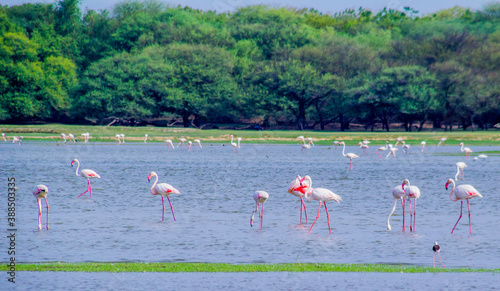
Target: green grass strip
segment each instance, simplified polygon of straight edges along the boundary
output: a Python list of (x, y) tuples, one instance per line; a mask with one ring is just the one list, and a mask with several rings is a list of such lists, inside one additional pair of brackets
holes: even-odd
[[(184, 272), (372, 272), (393, 273), (397, 272), (408, 273), (419, 273), (450, 272), (459, 273), (463, 272), (476, 273), (481, 272), (500, 273), (500, 269), (449, 268), (420, 266), (402, 265), (376, 264), (340, 264), (318, 263), (299, 263), (277, 264), (237, 264), (215, 263), (156, 263), (134, 262), (103, 262), (81, 263), (67, 263), (59, 262), (57, 263), (39, 263), (35, 264), (19, 263), (15, 265), (16, 271), (40, 271), (63, 272), (108, 272), (112, 273), (125, 272), (169, 272), (173, 273)], [(0, 264), (0, 271), (10, 271), (6, 263)]]

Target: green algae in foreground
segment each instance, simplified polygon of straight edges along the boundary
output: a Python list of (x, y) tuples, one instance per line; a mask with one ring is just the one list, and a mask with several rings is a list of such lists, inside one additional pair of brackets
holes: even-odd
[[(420, 266), (377, 264), (341, 264), (315, 263), (265, 264), (237, 264), (215, 263), (159, 263), (125, 262), (116, 263), (110, 262), (80, 263), (60, 263), (46, 263), (28, 264), (20, 263), (16, 264), (16, 271), (40, 271), (63, 272), (110, 272), (114, 273), (121, 272), (226, 272), (379, 272), (388, 273), (399, 272), (406, 273), (457, 272), (483, 272), (500, 273), (500, 269), (449, 268), (446, 269)], [(0, 265), (0, 271), (8, 271), (8, 267), (5, 263)]]

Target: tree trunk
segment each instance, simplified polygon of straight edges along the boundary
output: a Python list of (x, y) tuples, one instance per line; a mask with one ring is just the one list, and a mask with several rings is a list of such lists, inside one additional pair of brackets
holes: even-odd
[(419, 127), (418, 132), (421, 132), (423, 128), (423, 124), (424, 125), (426, 121), (425, 117), (423, 120), (421, 120)]
[(342, 132), (345, 131), (344, 116), (341, 112), (339, 115), (340, 129)]
[(183, 124), (183, 126), (187, 128), (188, 127), (190, 126), (189, 116), (190, 114), (189, 112), (184, 110), (182, 114)]
[(299, 113), (297, 121), (298, 125), (298, 129), (303, 130), (304, 130), (305, 114), (305, 102), (300, 101), (299, 104)]

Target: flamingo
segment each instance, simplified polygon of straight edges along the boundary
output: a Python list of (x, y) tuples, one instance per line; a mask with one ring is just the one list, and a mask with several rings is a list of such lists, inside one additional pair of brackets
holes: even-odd
[(188, 151), (192, 151), (192, 141), (188, 141)]
[(121, 143), (121, 135), (119, 134), (117, 134), (115, 135), (119, 143), (120, 145)]
[(360, 157), (353, 153), (344, 154), (345, 150), (345, 142), (342, 142), (339, 144), (343, 145), (343, 150), (342, 154), (345, 158), (346, 157), (350, 159), (350, 170), (352, 170), (352, 165), (353, 167), (352, 161), (353, 159), (358, 158)]
[(305, 139), (301, 140), (303, 141), (303, 144), (301, 146), (301, 150), (304, 154), (305, 153), (308, 151), (306, 150), (311, 148), (311, 144), (306, 144)]
[(457, 168), (457, 172), (455, 176), (455, 180), (458, 180), (457, 176), (458, 177), (460, 177), (460, 172), (462, 173), (461, 177), (463, 181), (465, 179), (464, 176), (464, 168), (468, 166), (463, 162), (457, 162), (456, 164)]
[(426, 146), (426, 141), (422, 141), (421, 143), (422, 149), (421, 147), (421, 152), (424, 152), (425, 144)]
[(88, 132), (84, 133), (83, 133), (80, 135), (84, 137), (84, 142), (86, 143), (88, 142), (90, 137), (90, 133)]
[(396, 154), (395, 154), (398, 149), (395, 146), (394, 148), (391, 144), (387, 145), (389, 146), (389, 152), (387, 156), (385, 157), (388, 158), (392, 153), (393, 158), (395, 158)]
[(187, 140), (186, 138), (181, 138), (179, 139), (180, 141), (177, 147), (178, 149), (181, 145), (184, 146), (184, 142), (188, 141)]
[(363, 148), (363, 154), (367, 155), (365, 154), (367, 154), (367, 149), (369, 148), (368, 144), (362, 143), (364, 142), (359, 142), (358, 145), (359, 145), (362, 150)]
[[(415, 231), (416, 210), (416, 199), (420, 198), (420, 192), (419, 188), (415, 186), (411, 186), (409, 181), (410, 180), (406, 179), (403, 182), (402, 187), (405, 191), (405, 195), (408, 200), (410, 208), (410, 231)], [(414, 199), (414, 203), (413, 222), (413, 229), (412, 226), (412, 213), (411, 200), (409, 199)], [(404, 186), (407, 185), (407, 187)]]
[(155, 175), (156, 179), (152, 187), (151, 188), (151, 193), (154, 195), (161, 195), (162, 199), (162, 221), (164, 221), (164, 212), (165, 208), (164, 201), (164, 196), (166, 196), (169, 202), (171, 209), (174, 221), (176, 221), (172, 205), (170, 200), (168, 196), (171, 194), (180, 194), (180, 192), (172, 186), (170, 184), (164, 183), (159, 183), (158, 185), (158, 176), (155, 172), (151, 172), (149, 176), (148, 177), (148, 182), (150, 182), (151, 178)]
[(434, 254), (433, 255), (433, 264), (435, 269), (435, 254), (438, 253), (439, 257), (440, 260), (443, 266), (444, 269), (445, 267), (440, 255), (440, 246), (439, 246), (437, 241), (436, 240), (435, 244), (432, 249), (433, 249)]
[[(252, 213), (250, 223), (251, 227), (253, 227), (254, 216), (255, 212), (258, 212), (260, 221), (260, 229), (262, 229), (262, 225), (264, 208), (264, 202), (268, 199), (269, 195), (267, 192), (263, 191), (256, 191), (253, 195), (253, 199), (255, 200), (256, 204), (256, 208)], [(261, 203), (261, 209), (259, 209), (259, 203)]]
[(79, 174), (80, 163), (78, 159), (73, 159), (71, 163), (72, 168), (74, 164), (76, 161), (77, 165), (76, 174), (77, 176), (86, 178), (88, 181), (88, 185), (87, 190), (78, 196), (77, 198), (81, 197), (85, 193), (90, 191), (90, 198), (92, 198), (92, 190), (90, 182), (91, 177), (92, 178), (101, 178), (95, 171), (88, 169), (83, 169)]
[(307, 142), (314, 147), (314, 145), (313, 141), (311, 137), (309, 137), (305, 139), (309, 141)]
[(470, 157), (470, 153), (474, 152), (469, 148), (467, 147), (464, 148), (464, 144), (463, 142), (459, 144), (461, 147), (461, 152), (465, 152), (465, 156), (468, 157)]
[(19, 146), (20, 144), (21, 146), (22, 140), (24, 137), (25, 136), (21, 136), (17, 137), (19, 136), (14, 136), (13, 139), (13, 143), (19, 142)]
[[(328, 209), (327, 210), (326, 202), (333, 200), (340, 204), (342, 200), (340, 196), (327, 189), (323, 188), (313, 188), (311, 187), (306, 191), (304, 186), (301, 190), (302, 190), (304, 194), (304, 198), (309, 201), (315, 200), (319, 202), (318, 213), (315, 219), (308, 232), (309, 234), (312, 229), (320, 214), (321, 204), (323, 202), (327, 216), (328, 224), (329, 228), (329, 232), (331, 235), (331, 229), (330, 225)], [(309, 176), (305, 176), (303, 180), (308, 180), (310, 186), (312, 182)]]
[(62, 133), (60, 134), (61, 140), (65, 143), (63, 144), (67, 144), (67, 141), (66, 134)]
[(7, 141), (7, 139), (5, 133), (2, 133), (2, 137), (5, 142)]
[(167, 143), (167, 147), (168, 149), (171, 145), (172, 149), (175, 149), (175, 147), (172, 141), (173, 140), (168, 139), (164, 141)]
[(33, 194), (37, 200), (39, 210), (38, 214), (39, 226), (40, 231), (42, 228), (42, 210), (41, 199), (44, 198), (45, 200), (47, 212), (46, 221), (46, 228), (48, 231), (49, 227), (49, 205), (47, 201), (48, 187), (42, 184), (38, 185), (37, 185), (33, 192)]
[(241, 142), (242, 138), (240, 137), (238, 137), (237, 140), (237, 145), (239, 149), (241, 145)]
[(233, 148), (233, 152), (236, 152), (237, 147), (238, 149), (238, 144), (233, 141), (234, 137), (233, 135), (230, 135), (231, 139), (231, 142), (230, 142)]
[(455, 183), (452, 179), (448, 179), (445, 186), (446, 190), (448, 190), (448, 185), (451, 184), (453, 185), (450, 195), (450, 199), (455, 202), (461, 200), (461, 209), (459, 218), (451, 232), (452, 235), (455, 228), (460, 220), (462, 216), (463, 200), (467, 200), (467, 203), (469, 215), (469, 222), (470, 234), (472, 234), (471, 229), (471, 220), (469, 200), (475, 197), (483, 197), (473, 186), (469, 185), (460, 185), (455, 188)]
[(403, 145), (403, 149), (407, 155), (409, 153), (410, 145), (406, 144), (404, 140), (402, 141)]
[(403, 141), (403, 138), (402, 137), (398, 137), (396, 142), (394, 146), (397, 146), (399, 142)]
[(403, 226), (402, 230), (405, 231), (405, 201), (404, 203), (405, 196), (405, 192), (403, 188), (404, 187), (397, 185), (399, 186), (394, 187), (392, 192), (394, 199), (394, 205), (392, 210), (388, 217), (387, 222), (387, 230), (391, 232), (391, 227), (389, 221), (396, 208), (398, 198), (401, 202), (401, 203), (403, 211)]
[(125, 142), (125, 134), (120, 134), (123, 145)]
[(69, 141), (76, 142), (75, 136), (73, 134), (69, 133), (68, 136), (68, 138), (71, 140)]
[(371, 143), (371, 142), (367, 140), (363, 140), (362, 143), (367, 145)]
[(376, 155), (380, 150), (380, 158), (382, 158), (382, 152), (386, 150), (388, 150), (389, 147), (388, 146), (389, 142), (387, 141), (386, 140), (386, 145), (383, 147), (379, 147), (376, 152)]
[(438, 146), (442, 145), (440, 144), (446, 141), (448, 139), (444, 138), (441, 138), (438, 144)]
[[(307, 176), (303, 178), (301, 178), (298, 174), (297, 176), (290, 184), (288, 190), (289, 193), (300, 198), (301, 202), (300, 215), (300, 224), (302, 224), (302, 209), (304, 209), (304, 212), (306, 220), (306, 224), (308, 224), (308, 222), (305, 204), (303, 200), (304, 194), (301, 190), (303, 189), (301, 188), (307, 188), (312, 186), (304, 183), (302, 183)], [(311, 183), (312, 183), (312, 181), (310, 177), (306, 180)]]
[(334, 142), (333, 140), (333, 144), (335, 147), (336, 150), (337, 148), (337, 147), (340, 142), (335, 140)]
[[(295, 138), (303, 141), (305, 138), (304, 136), (297, 136), (299, 137)], [(300, 143), (300, 142), (299, 141), (299, 143)]]
[(194, 142), (195, 144), (196, 142), (199, 146), (201, 150), (202, 147), (201, 142), (199, 139), (195, 139)]
[(147, 143), (148, 138), (148, 134), (145, 134), (144, 144), (145, 143)]
[(487, 155), (483, 154), (479, 154), (476, 158), (475, 156), (473, 160), (476, 161), (474, 160), (478, 160), (480, 159), (484, 161), (487, 157)]

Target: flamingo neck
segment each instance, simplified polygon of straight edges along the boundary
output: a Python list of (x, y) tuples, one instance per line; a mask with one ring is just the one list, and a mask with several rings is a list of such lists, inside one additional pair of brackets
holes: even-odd
[(343, 149), (342, 154), (345, 158), (346, 155), (345, 154), (345, 143), (343, 143)]
[(464, 151), (463, 147), (464, 149), (464, 144), (462, 142), (461, 149), (462, 153)]
[(76, 159), (77, 166), (76, 170), (76, 174), (77, 176), (81, 176), (81, 173), (79, 173), (80, 162), (77, 160)]
[(455, 180), (457, 180), (457, 177), (460, 173), (460, 169), (458, 165), (457, 166), (457, 172), (455, 176)]
[(452, 185), (452, 189), (450, 195), (450, 200), (455, 202), (459, 200), (457, 198), (453, 196), (455, 188), (455, 183), (452, 179), (451, 181)]
[(156, 179), (154, 183), (151, 188), (151, 193), (154, 194), (155, 194), (154, 191), (153, 191), (157, 184), (158, 180), (158, 177), (155, 173), (154, 177), (155, 175)]
[(233, 138), (234, 138), (232, 134), (231, 136), (231, 145), (233, 142)]

